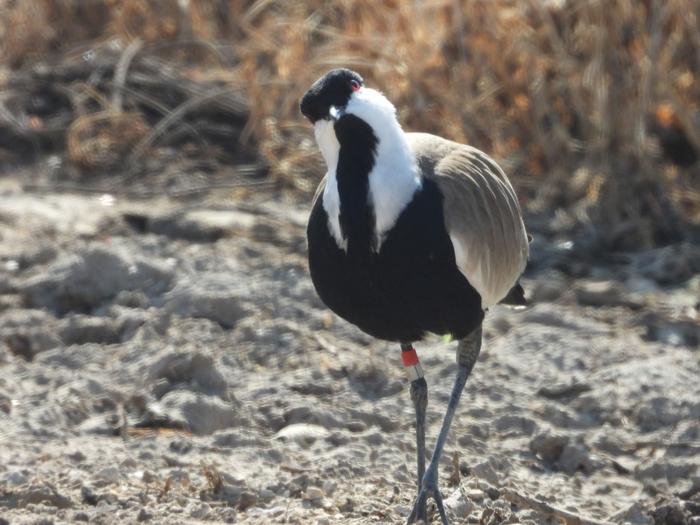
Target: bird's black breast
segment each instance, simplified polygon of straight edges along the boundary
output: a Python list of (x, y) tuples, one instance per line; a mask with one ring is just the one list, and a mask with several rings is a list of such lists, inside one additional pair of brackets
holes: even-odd
[(465, 337), (484, 319), (480, 296), (457, 268), (452, 244), (444, 224), (441, 193), (434, 182), (426, 179), (387, 234), (378, 253), (371, 249), (372, 242), (361, 243), (348, 238), (348, 251), (339, 248), (328, 227), (328, 216), (322, 204), (322, 197), (318, 198), (312, 210), (308, 226), (309, 264), (312, 281), (323, 302), (337, 314), (369, 334), (382, 339), (405, 342), (417, 341), (427, 332), (452, 335), (457, 338)]

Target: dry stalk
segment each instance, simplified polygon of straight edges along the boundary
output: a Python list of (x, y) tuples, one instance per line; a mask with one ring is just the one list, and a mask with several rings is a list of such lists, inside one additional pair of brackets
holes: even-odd
[(521, 494), (511, 489), (501, 489), (500, 493), (503, 498), (515, 505), (533, 510), (556, 518), (562, 521), (567, 525), (612, 525), (612, 523), (605, 521), (601, 521), (580, 516), (574, 513), (553, 506), (548, 503), (526, 495)]

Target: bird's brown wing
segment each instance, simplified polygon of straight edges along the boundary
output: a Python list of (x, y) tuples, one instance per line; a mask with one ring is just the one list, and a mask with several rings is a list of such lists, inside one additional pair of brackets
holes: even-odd
[(433, 135), (418, 133), (408, 133), (408, 138), (424, 177), (435, 181), (444, 198), (443, 204), (445, 224), (453, 244), (457, 265), (461, 272), (480, 294), (484, 308), (494, 305), (506, 297), (525, 268), (528, 255), (528, 240), (519, 204), (513, 188), (501, 168), (484, 153), (472, 147), (449, 141)]

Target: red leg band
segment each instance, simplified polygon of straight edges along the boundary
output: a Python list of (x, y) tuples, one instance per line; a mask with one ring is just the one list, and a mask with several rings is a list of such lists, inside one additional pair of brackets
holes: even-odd
[(415, 366), (419, 364), (419, 360), (415, 349), (412, 347), (408, 350), (402, 351), (402, 361), (404, 366), (407, 367), (411, 366)]

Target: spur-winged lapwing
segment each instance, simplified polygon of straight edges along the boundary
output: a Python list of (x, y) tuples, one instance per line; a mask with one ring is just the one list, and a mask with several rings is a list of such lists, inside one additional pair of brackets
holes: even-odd
[[(524, 304), (523, 291), (518, 282), (528, 257), (528, 239), (516, 194), (503, 171), (489, 156), (474, 148), (425, 133), (404, 133), (397, 119), (395, 107), (379, 92), (365, 86), (361, 76), (347, 69), (334, 69), (315, 82), (301, 100), (301, 112), (313, 123), (316, 140), (329, 170), (316, 191), (307, 230), (310, 274), (317, 293), (329, 309), (374, 337), (401, 343), (403, 361), (411, 378), (411, 395), (416, 413), (418, 492), (408, 523), (426, 519), (426, 501), (429, 496), (435, 500), (443, 523), (448, 523), (438, 485), (438, 464), (459, 398), (480, 351), (484, 311), (497, 303)], [(412, 343), (428, 333), (447, 334), (458, 340), (457, 351), (458, 374), (430, 463), (425, 470), (425, 414), (427, 403), (427, 385)]]

